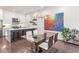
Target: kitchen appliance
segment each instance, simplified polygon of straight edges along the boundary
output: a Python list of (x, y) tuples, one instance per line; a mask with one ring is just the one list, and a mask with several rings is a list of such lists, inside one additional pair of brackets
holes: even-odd
[(0, 38), (3, 37), (3, 20), (0, 20)]

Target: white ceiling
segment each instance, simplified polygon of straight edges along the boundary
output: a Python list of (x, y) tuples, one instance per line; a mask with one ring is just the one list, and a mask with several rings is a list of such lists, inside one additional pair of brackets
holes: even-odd
[(4, 9), (5, 10), (16, 12), (20, 13), (25, 14), (31, 13), (37, 11), (49, 8), (48, 6), (0, 6), (0, 8)]

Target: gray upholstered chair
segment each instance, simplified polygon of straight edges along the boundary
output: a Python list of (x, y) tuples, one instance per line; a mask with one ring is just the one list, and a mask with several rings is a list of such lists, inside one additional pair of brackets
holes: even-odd
[[(57, 42), (58, 40), (58, 33), (54, 33), (53, 38), (53, 44)], [(48, 39), (46, 39), (46, 42), (48, 42)]]
[[(29, 31), (25, 32), (27, 34), (20, 37), (27, 39), (27, 41), (33, 42), (34, 40), (32, 33), (32, 31)], [(34, 31), (34, 36), (36, 36), (38, 32), (36, 31), (38, 30), (34, 30), (33, 33)]]
[(56, 33), (53, 40), (54, 44), (58, 41), (58, 33)]
[(39, 45), (39, 49), (40, 47), (43, 51), (47, 51), (52, 47), (53, 43), (53, 36), (51, 36), (50, 35), (49, 40), (48, 42), (44, 42)]
[(51, 36), (47, 39), (45, 39), (49, 41), (46, 41), (39, 45), (39, 49), (40, 47), (43, 51), (44, 52), (51, 53), (49, 52), (53, 53), (51, 52), (57, 52), (57, 49), (53, 48), (53, 46), (58, 40), (58, 33), (55, 33), (55, 35)]

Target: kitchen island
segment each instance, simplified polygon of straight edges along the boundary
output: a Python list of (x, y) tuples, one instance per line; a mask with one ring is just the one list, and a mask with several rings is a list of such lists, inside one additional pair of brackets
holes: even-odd
[(6, 40), (11, 43), (12, 42), (16, 41), (16, 38), (21, 38), (21, 36), (26, 35), (28, 35), (26, 33), (27, 31), (31, 31), (33, 36), (34, 34), (34, 30), (37, 30), (37, 28), (11, 28), (7, 30), (7, 35), (8, 33), (7, 38)]

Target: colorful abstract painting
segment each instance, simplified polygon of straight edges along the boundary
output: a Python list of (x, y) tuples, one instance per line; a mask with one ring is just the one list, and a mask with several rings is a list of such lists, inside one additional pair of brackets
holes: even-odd
[(64, 28), (64, 18), (63, 20), (64, 16), (64, 13), (56, 13), (54, 17), (49, 16), (51, 15), (46, 15), (44, 20), (44, 24), (45, 30), (60, 31)]

